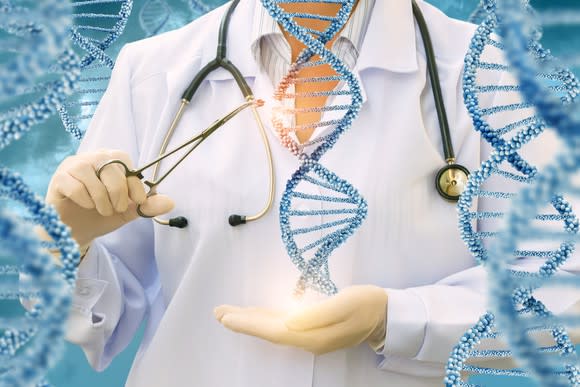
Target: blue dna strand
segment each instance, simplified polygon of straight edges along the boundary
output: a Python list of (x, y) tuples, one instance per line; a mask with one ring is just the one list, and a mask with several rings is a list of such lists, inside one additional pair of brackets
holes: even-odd
[(79, 75), (79, 66), (78, 59), (67, 44), (69, 31), (73, 21), (69, 2), (57, 1), (30, 2), (1, 0), (0, 5), (0, 27), (2, 44), (0, 46), (0, 112), (0, 149), (19, 138), (33, 126), (42, 122), (54, 114), (74, 88)]
[(0, 4), (0, 27), (7, 35), (2, 41), (2, 57), (7, 60), (2, 64), (3, 70), (0, 80), (0, 96), (2, 100), (8, 96), (12, 97), (21, 94), (27, 88), (34, 85), (38, 77), (45, 74), (54, 61), (56, 54), (61, 52), (65, 44), (72, 21), (70, 4), (66, 2), (43, 2), (34, 7), (27, 7), (11, 1), (3, 0)]
[(471, 23), (480, 25), (486, 18), (488, 14), (488, 10), (486, 8), (486, 4), (485, 0), (480, 0), (480, 1), (467, 20)]
[[(302, 3), (300, 0), (281, 1), (273, 0), (262, 0), (263, 5), (274, 19), (289, 33), (307, 46), (300, 54), (278, 86), (274, 98), (282, 103), (273, 116), (273, 124), (283, 145), (299, 158), (301, 165), (288, 181), (280, 203), (279, 215), (282, 238), (292, 262), (301, 272), (295, 291), (295, 295), (301, 295), (309, 288), (329, 296), (337, 292), (337, 287), (331, 279), (328, 267), (329, 255), (360, 227), (367, 213), (367, 203), (351, 184), (320, 164), (321, 157), (334, 146), (341, 134), (349, 128), (360, 110), (362, 98), (358, 81), (348, 68), (325, 46), (347, 21), (354, 4), (353, 0), (323, 1), (337, 4), (337, 15), (329, 16), (300, 12), (285, 12), (278, 3)], [(292, 137), (298, 132), (324, 128), (330, 129), (329, 133), (318, 138), (301, 144)], [(284, 102), (296, 98), (310, 98), (315, 107), (289, 109), (282, 106)], [(329, 23), (323, 32), (298, 25), (296, 19), (312, 19)], [(306, 113), (319, 113), (323, 117), (319, 120), (294, 124), (294, 118)], [(322, 77), (313, 77), (306, 75), (313, 70), (322, 69), (329, 66), (333, 73)], [(318, 210), (299, 210), (300, 202), (317, 203)], [(322, 224), (304, 225), (304, 219), (311, 220), (324, 215), (325, 220)], [(317, 92), (302, 92), (304, 85), (314, 85)], [(324, 112), (337, 113), (337, 118), (325, 119)], [(321, 194), (311, 194), (308, 189), (313, 187)], [(344, 82), (345, 87), (334, 89), (340, 82)], [(331, 105), (324, 105), (327, 97)]]
[[(486, 14), (476, 31), (465, 59), (464, 98), (475, 128), (491, 148), (491, 156), (471, 176), (466, 190), (458, 204), (460, 229), (463, 239), (478, 262), (489, 268), (491, 264), (489, 243), (501, 237), (500, 222), (520, 195), (518, 192), (541, 178), (537, 168), (524, 159), (520, 154), (531, 141), (542, 141), (541, 135), (547, 125), (533, 105), (522, 100), (520, 94), (523, 87), (512, 76), (513, 69), (506, 60), (504, 44), (495, 33), (499, 29), (495, 0), (483, 0), (479, 6)], [(555, 246), (549, 248), (523, 247), (503, 251), (504, 257), (526, 257), (544, 260), (536, 272), (520, 271), (506, 268), (504, 276), (516, 284), (522, 278), (552, 278), (571, 255), (575, 247), (569, 236), (578, 234), (579, 223), (570, 206), (558, 190), (553, 190), (536, 212), (528, 212), (538, 228), (555, 228), (564, 231), (553, 234), (550, 240)], [(496, 315), (488, 311), (462, 338), (454, 349), (448, 362), (445, 382), (447, 386), (471, 385), (462, 380), (462, 373), (513, 376), (528, 376), (525, 370), (489, 367), (490, 359), (505, 359), (518, 355), (507, 349), (474, 349), (482, 341), (492, 341), (499, 337), (511, 339), (511, 332), (499, 331), (495, 325)], [(510, 314), (523, 319), (545, 318), (551, 314), (544, 304), (533, 294), (537, 286), (515, 286), (508, 290), (503, 282), (498, 282), (492, 269), (493, 290), (501, 290)], [(559, 97), (558, 105), (572, 104), (578, 91), (578, 83), (571, 72), (562, 68), (550, 68), (536, 73), (537, 77), (551, 81), (550, 94)], [(547, 333), (556, 344), (545, 346), (532, 346), (534, 352), (568, 357), (576, 351), (564, 329), (557, 324), (535, 325), (524, 328), (523, 332), (535, 334)], [(549, 61), (553, 56), (539, 45), (540, 31), (536, 30), (534, 35), (528, 38), (523, 53), (539, 62)], [(553, 369), (550, 375), (561, 383), (570, 383), (575, 377), (575, 369), (568, 367)], [(488, 362), (486, 367), (465, 364), (469, 358), (479, 358)], [(525, 13), (532, 14), (531, 8), (525, 3)], [(485, 204), (474, 210), (477, 201)], [(527, 234), (534, 241), (536, 234)]]
[(216, 8), (221, 5), (225, 4), (228, 1), (224, 0), (183, 0), (188, 2), (189, 7), (195, 17), (202, 15)]
[[(114, 55), (116, 51), (113, 46), (119, 39), (126, 29), (129, 17), (133, 10), (134, 4), (133, 0), (75, 0), (72, 4), (74, 10), (75, 24), (72, 28), (72, 39), (76, 46), (84, 55), (81, 62), (82, 75), (79, 86), (58, 111), (65, 129), (78, 139), (82, 137), (107, 86), (114, 63)], [(146, 0), (139, 4), (138, 16), (139, 24), (144, 33), (144, 37), (152, 36), (181, 26), (225, 2), (225, 0), (214, 0), (210, 2), (198, 0), (189, 0), (185, 1), (190, 12), (172, 8), (166, 0)]]
[(71, 30), (71, 39), (77, 49), (82, 52), (80, 62), (81, 75), (79, 81), (79, 85), (71, 96), (59, 107), (58, 112), (65, 129), (77, 139), (81, 139), (107, 85), (115, 60), (106, 52), (121, 35), (125, 29), (133, 6), (133, 0), (79, 0), (72, 3), (75, 22)]
[[(76, 275), (76, 269), (80, 258), (77, 246), (70, 234), (68, 227), (60, 221), (55, 210), (44, 204), (43, 200), (28, 188), (21, 177), (4, 167), (0, 167), (0, 196), (3, 200), (0, 216), (0, 300), (4, 316), (0, 317), (0, 385), (10, 387), (35, 385), (40, 386), (48, 386), (47, 382), (42, 379), (47, 370), (56, 364), (63, 346), (64, 331), (70, 305), (72, 290)], [(31, 225), (42, 228), (51, 242), (40, 242), (34, 235)], [(61, 267), (57, 267), (47, 249), (60, 256)], [(20, 303), (27, 306), (27, 311), (23, 312)], [(17, 310), (19, 313), (6, 313), (10, 310)], [(10, 207), (10, 214), (5, 209)]]
[(204, 14), (210, 11), (212, 8), (203, 1), (201, 0), (189, 0), (189, 5), (191, 9), (194, 13), (200, 14)]
[[(46, 372), (59, 359), (70, 300), (70, 287), (73, 282), (79, 257), (77, 248), (66, 228), (59, 220), (55, 211), (45, 206), (40, 198), (35, 196), (19, 177), (5, 168), (0, 168), (0, 198), (12, 200), (11, 205), (2, 205), (2, 208), (10, 208), (11, 212), (0, 211), (0, 299), (2, 314), (0, 318), (0, 386), (49, 386), (42, 378)], [(24, 1), (0, 1), (0, 26), (2, 42), (0, 53), (2, 75), (0, 79), (0, 149), (18, 139), (33, 126), (41, 123), (54, 114), (74, 88), (80, 73), (80, 61), (69, 46), (72, 11), (70, 3), (61, 1), (28, 2)], [(50, 255), (40, 250), (42, 243), (35, 238), (30, 226), (22, 222), (22, 213), (28, 213), (27, 221), (43, 228), (54, 242), (50, 246), (62, 256), (63, 270), (55, 268)], [(20, 301), (29, 307), (27, 311), (23, 311)], [(20, 214), (13, 213), (20, 208)]]
[(152, 36), (181, 27), (196, 18), (208, 12), (219, 5), (225, 3), (225, 0), (216, 0), (212, 2), (206, 1), (187, 1), (187, 7), (180, 7), (174, 2), (170, 2), (166, 0), (146, 0), (139, 10), (139, 23), (147, 38)]
[[(532, 239), (564, 240), (570, 243), (578, 241), (577, 226), (556, 231), (538, 227), (533, 218), (543, 204), (557, 193), (578, 199), (577, 174), (580, 163), (579, 154), (578, 128), (580, 112), (576, 103), (560, 103), (569, 101), (559, 93), (554, 93), (555, 85), (550, 80), (537, 76), (551, 70), (565, 76), (570, 84), (575, 84), (572, 75), (565, 69), (568, 63), (548, 54), (541, 60), (528, 54), (529, 39), (540, 29), (541, 20), (545, 19), (540, 11), (533, 16), (528, 13), (525, 6), (516, 1), (506, 0), (498, 3), (498, 13), (502, 19), (500, 31), (504, 38), (507, 55), (521, 86), (521, 90), (527, 100), (534, 104), (538, 113), (561, 137), (565, 144), (555, 159), (542, 173), (533, 185), (525, 189), (514, 201), (511, 209), (506, 218), (506, 232), (501, 235), (489, 256), (492, 290), (491, 296), (497, 310), (496, 316), (498, 323), (507, 333), (507, 337), (515, 356), (544, 385), (564, 385), (556, 376), (566, 371), (570, 385), (580, 385), (580, 361), (577, 353), (572, 349), (562, 357), (554, 358), (535, 350), (536, 341), (527, 333), (533, 326), (552, 326), (577, 330), (580, 325), (579, 314), (555, 315), (547, 311), (534, 318), (527, 318), (515, 313), (508, 307), (509, 299), (505, 293), (518, 288), (557, 287), (565, 289), (559, 291), (574, 295), (579, 295), (580, 281), (577, 276), (561, 277), (541, 275), (534, 277), (515, 278), (507, 275), (510, 255), (506, 253), (527, 243)], [(575, 93), (579, 90), (576, 84)]]
[(163, 0), (147, 0), (145, 4), (141, 8), (139, 12), (139, 22), (142, 29), (145, 32), (146, 36), (153, 36), (164, 30), (169, 23), (171, 18), (171, 7)]

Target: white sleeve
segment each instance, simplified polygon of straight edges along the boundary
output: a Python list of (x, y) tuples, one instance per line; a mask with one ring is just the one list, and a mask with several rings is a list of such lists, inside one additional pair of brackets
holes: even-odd
[[(158, 278), (154, 255), (152, 222), (147, 219), (138, 219), (109, 234), (103, 236), (93, 241), (85, 257), (79, 267), (72, 307), (67, 329), (67, 340), (82, 347), (91, 366), (97, 370), (102, 370), (108, 366), (115, 355), (122, 351), (130, 342), (148, 311), (149, 300), (158, 288)], [(128, 153), (135, 162), (139, 159), (133, 116), (131, 81), (131, 65), (126, 45), (119, 54), (107, 89), (98, 106), (78, 151), (82, 153), (103, 149), (120, 149)]]
[[(444, 374), (444, 366), (453, 348), (467, 330), (473, 326), (488, 308), (487, 271), (481, 265), (448, 276), (431, 285), (399, 289), (386, 289), (388, 296), (388, 303), (385, 346), (379, 353), (384, 356), (379, 368), (422, 376), (435, 376)], [(523, 148), (521, 153), (524, 159), (529, 161), (541, 171), (541, 166), (551, 161), (561, 148), (559, 140), (553, 131), (546, 131)], [(537, 290), (536, 295), (555, 314), (562, 313), (580, 301), (580, 290), (567, 288)], [(525, 184), (506, 185), (506, 180), (492, 177), (484, 183), (483, 189), (489, 191), (518, 192)], [(478, 198), (477, 207), (478, 211), (508, 211), (510, 202), (503, 199), (504, 207), (500, 208), (497, 199)], [(576, 252), (559, 271), (558, 275), (580, 275), (580, 256)], [(518, 270), (535, 271), (544, 260), (526, 258), (516, 260), (513, 268)], [(500, 230), (500, 220), (478, 221), (478, 231)], [(482, 161), (486, 160), (492, 148), (482, 139)], [(494, 105), (506, 105), (514, 102), (512, 97), (507, 96), (500, 100), (494, 99)], [(578, 216), (580, 213), (580, 202), (578, 198), (570, 203)], [(552, 243), (548, 246), (552, 249), (556, 246)], [(513, 117), (504, 117), (514, 122)], [(502, 82), (511, 82), (503, 79)]]

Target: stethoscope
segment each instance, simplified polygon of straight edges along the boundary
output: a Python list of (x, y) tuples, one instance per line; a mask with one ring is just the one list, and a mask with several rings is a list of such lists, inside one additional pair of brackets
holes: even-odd
[[(156, 195), (156, 188), (191, 152), (220, 127), (244, 109), (251, 108), (262, 138), (269, 164), (269, 194), (267, 202), (263, 209), (256, 214), (251, 216), (233, 214), (229, 216), (228, 221), (231, 226), (236, 226), (257, 220), (264, 216), (271, 208), (274, 200), (275, 192), (275, 178), (273, 160), (265, 129), (257, 109), (263, 102), (255, 99), (253, 92), (236, 66), (226, 58), (227, 44), (227, 34), (231, 17), (240, 0), (233, 0), (220, 24), (216, 58), (203, 67), (193, 79), (182, 95), (179, 108), (173, 119), (160, 147), (158, 158), (138, 169), (130, 169), (121, 159), (109, 160), (97, 168), (97, 177), (105, 167), (112, 164), (117, 164), (124, 168), (126, 177), (135, 176), (140, 179), (144, 178), (142, 172), (154, 165), (152, 179), (143, 181), (149, 188), (147, 196)], [(231, 73), (244, 97), (246, 102), (216, 121), (200, 133), (171, 151), (166, 152), (167, 147), (181, 119), (185, 109), (192, 99), (202, 82), (210, 73), (220, 67)], [(191, 144), (187, 152), (164, 174), (159, 178), (159, 162)], [(152, 217), (158, 224), (181, 228), (187, 227), (189, 221), (183, 215), (166, 220), (156, 217)], [(138, 206), (137, 211), (141, 217), (151, 218)]]
[[(226, 58), (227, 44), (227, 34), (231, 17), (240, 0), (233, 0), (221, 22), (219, 32), (216, 58), (203, 67), (193, 79), (183, 94), (179, 108), (164, 138), (157, 158), (139, 169), (130, 169), (123, 161), (116, 159), (107, 161), (98, 167), (96, 172), (99, 177), (105, 167), (112, 164), (117, 164), (124, 168), (125, 176), (134, 176), (144, 180), (143, 172), (150, 167), (154, 166), (152, 179), (143, 181), (149, 188), (148, 196), (156, 195), (156, 188), (191, 152), (220, 127), (244, 109), (251, 108), (263, 141), (269, 165), (269, 194), (267, 202), (263, 209), (253, 216), (247, 216), (235, 214), (229, 216), (228, 221), (231, 226), (236, 226), (257, 220), (264, 216), (272, 208), (275, 192), (275, 180), (273, 160), (270, 147), (264, 127), (257, 109), (262, 104), (261, 100), (256, 100), (251, 89), (236, 66)], [(244, 97), (246, 102), (216, 121), (202, 132), (170, 151), (166, 152), (168, 144), (183, 115), (185, 108), (191, 101), (202, 82), (210, 73), (220, 67), (231, 73)], [(446, 200), (453, 202), (458, 200), (466, 185), (469, 174), (468, 169), (461, 165), (455, 163), (455, 158), (446, 111), (443, 100), (438, 72), (431, 40), (425, 20), (416, 2), (412, 0), (413, 13), (418, 25), (425, 47), (428, 70), (432, 85), (435, 103), (443, 145), (446, 165), (440, 169), (436, 175), (435, 184), (437, 192)], [(161, 161), (191, 144), (187, 151), (166, 173), (159, 177), (159, 168)], [(187, 218), (179, 216), (168, 220), (164, 220), (157, 217), (152, 218), (160, 224), (184, 229), (188, 223)], [(140, 216), (150, 218), (147, 214), (143, 213), (140, 206), (136, 209)]]
[(445, 159), (447, 165), (439, 169), (436, 175), (435, 184), (438, 193), (445, 199), (452, 202), (457, 202), (467, 183), (469, 175), (469, 170), (462, 165), (457, 164), (451, 138), (449, 125), (442, 95), (441, 86), (433, 47), (427, 25), (420, 9), (415, 0), (412, 0), (412, 5), (413, 13), (419, 27), (425, 49), (427, 66), (431, 81), (442, 141)]

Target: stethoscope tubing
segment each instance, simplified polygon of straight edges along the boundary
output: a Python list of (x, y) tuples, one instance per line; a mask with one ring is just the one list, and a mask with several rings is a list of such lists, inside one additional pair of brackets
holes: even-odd
[[(181, 104), (172, 123), (165, 136), (160, 149), (160, 154), (165, 152), (184, 111), (186, 106), (190, 103), (198, 89), (206, 77), (213, 71), (219, 68), (222, 68), (231, 73), (238, 86), (239, 89), (247, 102), (254, 101), (255, 98), (251, 89), (239, 69), (226, 57), (227, 53), (227, 39), (230, 20), (240, 0), (233, 0), (221, 22), (218, 35), (218, 41), (216, 57), (204, 66), (192, 80), (182, 95)], [(270, 210), (274, 202), (275, 188), (275, 172), (273, 164), (273, 159), (271, 150), (262, 119), (258, 113), (256, 105), (252, 104), (251, 109), (258, 126), (265, 150), (268, 161), (269, 169), (269, 186), (268, 199), (263, 209), (255, 215), (250, 216), (246, 216), (234, 214), (229, 217), (228, 221), (231, 226), (235, 226), (260, 219)], [(181, 221), (175, 222), (175, 218), (168, 220), (164, 220), (156, 216), (154, 219), (157, 223), (164, 225), (171, 225), (171, 222), (186, 226), (187, 222), (184, 217), (179, 217)], [(153, 174), (154, 181), (159, 173), (159, 164), (156, 164)]]
[(435, 177), (435, 188), (442, 198), (451, 202), (457, 202), (463, 189), (456, 190), (456, 186), (460, 184), (464, 187), (467, 181), (469, 175), (469, 171), (465, 166), (455, 163), (456, 159), (455, 153), (453, 148), (446, 108), (445, 107), (433, 44), (431, 38), (425, 19), (416, 1), (412, 0), (412, 7), (413, 13), (421, 34), (425, 51), (427, 66), (439, 125), (446, 165), (439, 169)]
[(435, 57), (433, 46), (428, 28), (424, 17), (415, 0), (412, 3), (413, 12), (417, 22), (422, 38), (426, 55), (427, 67), (431, 81), (431, 86), (433, 90), (433, 94), (443, 145), (445, 158), (447, 162), (455, 160), (455, 156), (450, 133), (449, 124), (441, 88), (440, 80)]
[[(412, 10), (421, 34), (425, 49), (427, 65), (441, 134), (446, 165), (439, 170), (436, 176), (436, 189), (443, 198), (449, 201), (456, 201), (460, 195), (449, 195), (440, 183), (442, 174), (448, 173), (456, 175), (458, 171), (464, 174), (466, 179), (469, 174), (468, 169), (455, 163), (455, 155), (451, 138), (448, 119), (442, 93), (433, 46), (427, 25), (423, 15), (415, 0), (412, 0)], [(239, 70), (227, 57), (227, 37), (231, 18), (240, 0), (233, 0), (221, 21), (219, 30), (216, 57), (204, 66), (192, 80), (183, 93), (180, 106), (164, 138), (159, 152), (160, 156), (165, 154), (167, 147), (181, 119), (186, 107), (191, 101), (205, 78), (213, 71), (221, 67), (231, 73), (247, 103), (254, 100), (253, 92)], [(269, 197), (265, 207), (258, 213), (252, 216), (230, 215), (229, 220), (230, 225), (235, 226), (259, 219), (269, 211), (273, 203), (275, 191), (275, 175), (271, 151), (264, 126), (255, 105), (252, 105), (252, 113), (257, 122), (269, 163)], [(152, 180), (157, 183), (150, 190), (155, 191), (156, 185), (160, 182), (200, 144), (197, 143), (167, 172), (158, 181), (160, 162), (163, 158), (159, 157), (154, 168)], [(171, 225), (171, 220), (167, 221), (159, 218), (154, 218), (156, 222), (165, 225)], [(183, 145), (180, 149), (188, 145)]]

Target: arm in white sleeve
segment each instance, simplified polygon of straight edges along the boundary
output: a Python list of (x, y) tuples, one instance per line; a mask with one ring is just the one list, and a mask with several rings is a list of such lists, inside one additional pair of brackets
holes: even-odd
[[(157, 271), (155, 263), (151, 220), (138, 219), (108, 234), (94, 240), (79, 267), (78, 275), (71, 313), (67, 329), (67, 340), (81, 346), (84, 351), (91, 366), (97, 370), (102, 370), (108, 366), (115, 355), (122, 351), (130, 342), (145, 316), (149, 306), (148, 295), (153, 295), (158, 289)], [(91, 152), (101, 149), (119, 149), (128, 153), (135, 163), (138, 159), (138, 151), (133, 116), (131, 81), (131, 65), (126, 45), (121, 51), (114, 68), (107, 90), (101, 100), (85, 136), (77, 153)]]
[[(446, 363), (452, 349), (467, 330), (473, 326), (488, 308), (487, 271), (481, 266), (477, 266), (449, 276), (431, 285), (399, 289), (387, 289), (388, 301), (385, 347), (380, 353), (385, 357), (379, 367), (393, 371), (424, 376), (442, 375), (444, 370), (442, 363)], [(558, 152), (559, 141), (553, 132), (547, 131), (527, 145), (522, 150), (523, 158), (542, 170), (541, 166), (551, 161)], [(537, 290), (536, 295), (554, 314), (559, 314), (573, 307), (580, 299), (579, 289), (561, 288)], [(506, 180), (492, 177), (484, 183), (483, 189), (490, 191), (517, 192), (525, 185), (515, 183), (510, 186)], [(497, 199), (478, 198), (477, 211), (509, 211), (509, 200), (503, 200), (503, 208)], [(576, 252), (559, 271), (558, 275), (580, 275), (580, 256)], [(513, 263), (516, 270), (535, 271), (543, 260), (523, 258)], [(498, 231), (501, 227), (498, 220), (478, 221), (478, 231)], [(482, 139), (482, 161), (486, 160), (490, 152), (490, 146)], [(494, 105), (513, 103), (513, 96), (507, 96), (505, 101), (495, 100)], [(580, 199), (570, 202), (577, 215), (580, 210)], [(544, 247), (554, 250), (559, 246), (552, 242)]]

